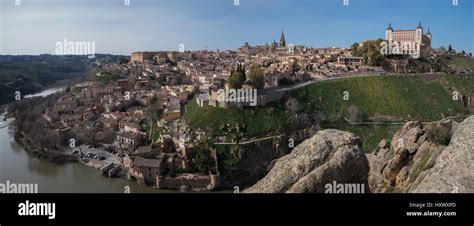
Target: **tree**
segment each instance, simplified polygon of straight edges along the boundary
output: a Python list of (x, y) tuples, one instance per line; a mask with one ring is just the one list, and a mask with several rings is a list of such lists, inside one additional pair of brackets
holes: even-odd
[(194, 142), (194, 149), (191, 157), (196, 165), (198, 169), (198, 171), (202, 173), (202, 174), (206, 174), (208, 173), (210, 168), (215, 166), (210, 151), (211, 153), (212, 144), (212, 140), (211, 136), (207, 135), (203, 135), (203, 137)]
[(359, 45), (360, 44), (356, 42), (352, 44), (351, 47), (351, 51), (353, 55), (358, 55), (356, 54), (358, 51)]
[(453, 49), (451, 44), (449, 44), (448, 48), (448, 52), (451, 53), (455, 53), (457, 52)]
[(163, 109), (156, 103), (146, 108), (144, 113), (147, 119), (148, 119), (145, 125), (146, 129), (144, 130), (148, 132), (149, 141), (153, 144), (157, 139), (158, 136), (159, 138), (160, 131), (156, 131), (157, 127), (155, 123), (156, 121), (160, 120), (161, 115), (163, 114)]
[(260, 89), (263, 88), (264, 84), (264, 73), (262, 69), (259, 66), (255, 65), (251, 67), (249, 71), (249, 84), (256, 88), (256, 89)]
[(231, 74), (228, 81), (230, 87), (236, 89), (240, 89), (246, 80), (245, 69), (241, 64), (238, 64), (236, 70), (232, 70)]
[(351, 49), (352, 55), (356, 56), (361, 57), (363, 58), (364, 64), (371, 66), (380, 66), (383, 60), (383, 56), (380, 51), (381, 47), (381, 43), (385, 40), (380, 39), (365, 41), (360, 47), (358, 43), (354, 43), (351, 47)]
[(299, 67), (298, 63), (297, 62), (293, 62), (291, 66), (290, 65), (291, 76), (295, 76), (298, 71), (300, 70)]

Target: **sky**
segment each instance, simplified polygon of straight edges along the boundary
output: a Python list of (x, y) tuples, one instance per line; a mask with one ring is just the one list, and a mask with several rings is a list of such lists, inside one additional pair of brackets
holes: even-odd
[[(394, 29), (415, 29), (420, 20), (426, 34), (428, 27), (432, 34), (432, 46), (436, 47), (452, 45), (456, 49), (474, 53), (474, 5), (473, 0), (458, 0), (458, 6), (453, 5), (453, 0), (348, 0), (348, 5), (343, 4), (344, 0), (238, 0), (238, 5), (233, 4), (235, 0), (129, 0), (131, 5), (125, 5), (125, 0), (0, 0), (0, 54), (14, 55), (55, 53), (56, 43), (65, 40), (94, 42), (97, 53), (121, 54), (128, 55), (134, 51), (179, 50), (180, 44), (184, 44), (185, 50), (217, 50), (238, 49), (246, 40), (251, 45), (260, 45), (279, 40), (280, 34), (284, 30), (287, 43), (317, 47), (349, 47), (352, 43), (385, 37), (385, 31), (390, 21)], [(20, 5), (15, 5), (15, 1), (20, 1)]]

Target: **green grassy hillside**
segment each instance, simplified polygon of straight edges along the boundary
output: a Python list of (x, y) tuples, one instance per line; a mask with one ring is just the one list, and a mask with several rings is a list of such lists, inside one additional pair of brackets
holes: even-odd
[(228, 108), (230, 109), (212, 107), (212, 106), (199, 107), (197, 104), (195, 98), (186, 105), (185, 115), (184, 118), (192, 127), (197, 128), (205, 129), (206, 131), (211, 130), (217, 135), (222, 135), (223, 133), (220, 129), (221, 125), (228, 123), (234, 125), (238, 123), (247, 125), (247, 131), (246, 135), (250, 136), (254, 136), (271, 132), (283, 131), (286, 126), (291, 122), (289, 114), (281, 103), (272, 103), (263, 108), (254, 109), (250, 109)]
[(440, 81), (441, 83), (445, 88), (447, 90), (450, 92), (457, 90), (461, 93), (466, 94), (472, 96), (474, 96), (474, 76), (444, 76)]
[(439, 57), (437, 58), (438, 62), (442, 64), (447, 65), (459, 71), (474, 71), (474, 61), (472, 58), (461, 56), (442, 56), (444, 57)]
[[(337, 121), (347, 116), (347, 108), (351, 105), (357, 105), (365, 116), (383, 115), (392, 116), (404, 120), (420, 119), (425, 120), (436, 120), (442, 118), (442, 115), (464, 114), (466, 110), (459, 102), (453, 101), (452, 97), (438, 80), (426, 82), (416, 76), (383, 76), (375, 77), (354, 78), (331, 81), (324, 81), (296, 91), (289, 95), (296, 98), (305, 111), (309, 111), (320, 110), (328, 121)], [(453, 80), (461, 83), (458, 77), (450, 76), (449, 80)], [(343, 98), (345, 94), (349, 94), (347, 100)], [(454, 86), (458, 85), (453, 82)]]
[[(233, 124), (238, 123), (248, 125), (246, 136), (254, 136), (272, 132), (276, 134), (291, 125), (295, 112), (287, 108), (284, 102), (290, 98), (295, 99), (300, 107), (297, 113), (305, 113), (320, 112), (324, 117), (326, 122), (343, 122), (347, 114), (347, 108), (351, 105), (357, 105), (365, 118), (376, 115), (384, 115), (402, 121), (414, 120), (433, 121), (438, 120), (445, 116), (468, 114), (467, 109), (458, 102), (453, 100), (452, 93), (447, 87), (454, 87), (472, 92), (474, 91), (474, 77), (446, 76), (438, 80), (426, 81), (416, 76), (382, 76), (378, 77), (365, 77), (336, 80), (322, 81), (288, 93), (282, 100), (258, 109), (241, 109), (233, 108), (227, 109), (211, 107), (199, 107), (194, 100), (186, 105), (185, 119), (192, 127), (219, 131), (220, 126), (225, 123)], [(344, 100), (344, 92), (348, 92), (348, 100)]]

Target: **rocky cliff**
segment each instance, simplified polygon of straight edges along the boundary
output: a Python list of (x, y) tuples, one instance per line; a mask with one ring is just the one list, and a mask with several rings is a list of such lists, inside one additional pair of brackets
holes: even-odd
[(474, 115), (459, 124), (449, 119), (426, 125), (416, 122), (408, 122), (393, 137), (391, 141), (382, 140), (375, 151), (367, 156), (370, 166), (369, 185), (372, 192), (474, 192), (474, 171), (472, 167), (473, 158), (474, 126)]
[(361, 148), (361, 143), (360, 139), (351, 133), (330, 129), (320, 131), (310, 138), (300, 144), (289, 154), (277, 160), (271, 170), (266, 176), (244, 192), (249, 193), (283, 193), (324, 192), (326, 185), (335, 182), (341, 184), (363, 184), (367, 188), (367, 180), (369, 168), (368, 162)]
[(393, 137), (390, 141), (382, 140), (374, 152), (365, 156), (362, 151), (359, 138), (350, 133), (331, 129), (320, 131), (300, 144), (289, 154), (278, 159), (266, 176), (244, 192), (249, 193), (282, 193), (325, 192), (325, 186), (330, 183), (355, 184), (368, 184), (371, 192), (414, 192), (419, 193), (474, 192), (474, 115), (460, 123), (447, 119), (435, 123), (425, 124), (412, 121), (405, 124)]
[(448, 146), (443, 151), (436, 160), (436, 162), (432, 168), (420, 174), (418, 181), (420, 181), (418, 185), (411, 188), (409, 192), (424, 193), (474, 193), (474, 116), (471, 116), (462, 122), (455, 131)]

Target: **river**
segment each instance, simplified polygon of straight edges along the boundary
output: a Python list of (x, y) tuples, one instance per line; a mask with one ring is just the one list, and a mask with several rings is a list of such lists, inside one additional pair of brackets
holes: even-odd
[[(0, 183), (5, 184), (7, 180), (11, 183), (38, 183), (38, 192), (43, 193), (124, 193), (126, 186), (129, 186), (131, 193), (140, 193), (163, 192), (162, 190), (155, 189), (151, 187), (141, 187), (134, 183), (124, 179), (118, 178), (108, 178), (103, 176), (96, 170), (88, 167), (79, 163), (73, 164), (56, 165), (44, 160), (36, 158), (27, 153), (14, 139), (14, 128), (7, 125), (14, 119), (10, 119), (3, 121), (6, 106), (0, 106)], [(52, 88), (33, 95), (25, 96), (25, 97), (50, 95), (55, 92), (63, 90), (62, 88)]]

